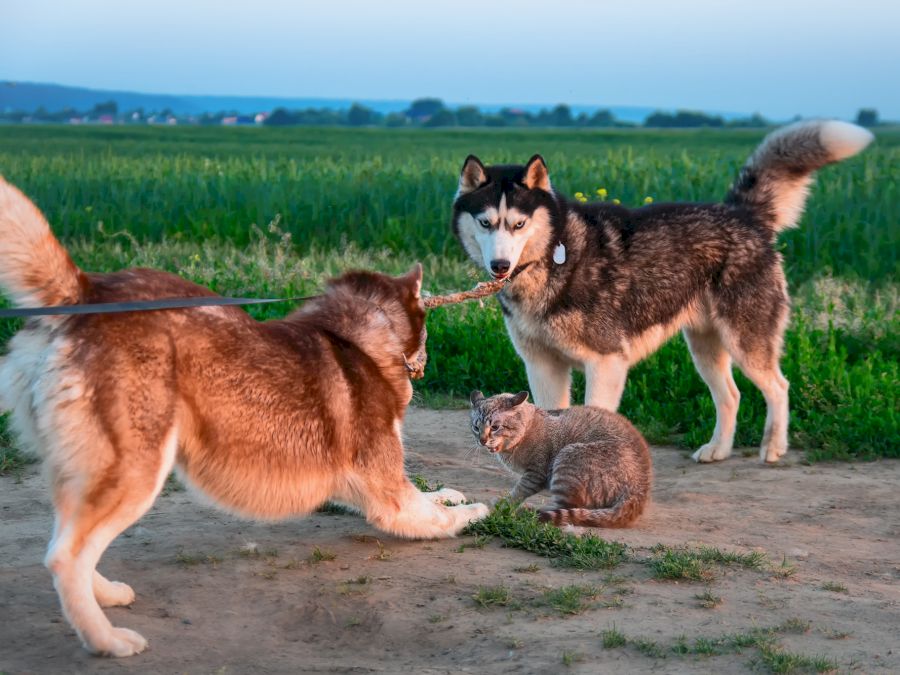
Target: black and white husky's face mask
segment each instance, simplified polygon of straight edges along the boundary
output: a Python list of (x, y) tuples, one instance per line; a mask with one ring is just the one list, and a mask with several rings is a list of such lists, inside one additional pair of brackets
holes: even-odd
[(473, 260), (482, 264), (495, 279), (503, 279), (512, 274), (519, 263), (544, 253), (533, 249), (546, 245), (549, 238), (550, 218), (554, 202), (547, 167), (542, 157), (536, 155), (525, 165), (510, 165), (484, 166), (477, 157), (470, 155), (463, 165), (459, 181), (459, 188), (454, 204), (454, 229), (464, 247)]

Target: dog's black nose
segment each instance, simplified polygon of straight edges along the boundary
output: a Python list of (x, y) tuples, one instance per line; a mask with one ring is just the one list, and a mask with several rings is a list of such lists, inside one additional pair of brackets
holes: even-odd
[(510, 261), (503, 259), (491, 260), (490, 267), (492, 272), (497, 275), (504, 275), (509, 272), (510, 266)]

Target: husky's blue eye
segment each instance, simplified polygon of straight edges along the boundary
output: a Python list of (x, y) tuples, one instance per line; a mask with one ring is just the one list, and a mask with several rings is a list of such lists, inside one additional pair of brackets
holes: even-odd
[(488, 219), (484, 218), (480, 218), (479, 220), (478, 218), (478, 223), (484, 228), (489, 228), (491, 227), (491, 223)]

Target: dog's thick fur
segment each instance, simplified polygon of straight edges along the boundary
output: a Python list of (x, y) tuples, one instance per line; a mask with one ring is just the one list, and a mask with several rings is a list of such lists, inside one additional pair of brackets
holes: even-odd
[[(122, 657), (143, 651), (147, 641), (132, 630), (112, 626), (100, 606), (130, 605), (135, 595), (128, 585), (107, 580), (94, 568), (110, 542), (148, 510), (174, 466), (188, 483), (219, 506), (245, 517), (271, 519), (308, 513), (330, 498), (357, 506), (374, 526), (401, 537), (430, 538), (453, 536), (469, 522), (488, 513), (484, 504), (444, 506), (444, 500), (465, 500), (456, 490), (420, 493), (404, 475), (401, 424), (412, 393), (406, 358), (424, 357), (424, 310), (420, 296), (422, 270), (420, 266), (399, 279), (367, 272), (351, 272), (331, 282), (323, 295), (281, 321), (258, 323), (240, 309), (220, 307), (125, 314), (31, 319), (10, 343), (10, 351), (0, 366), (0, 395), (22, 442), (45, 458), (57, 518), (46, 559), (65, 614), (89, 651)], [(211, 291), (168, 273), (144, 269), (88, 275), (75, 266), (36, 207), (18, 190), (0, 179), (0, 288), (18, 304), (40, 306), (212, 295)]]
[(605, 202), (586, 204), (570, 202), (553, 190), (543, 158), (535, 156), (524, 166), (485, 166), (473, 155), (463, 165), (453, 211), (453, 228), (468, 254), (497, 278), (511, 277), (499, 298), (512, 342), (525, 363), (535, 404), (546, 409), (569, 406), (571, 368), (583, 369), (586, 376), (586, 405), (617, 409), (629, 367), (654, 351), (680, 329), (684, 333), (698, 371), (709, 386), (718, 413), (713, 438), (693, 455), (700, 462), (725, 459), (732, 451), (739, 397), (731, 372), (732, 359), (764, 395), (768, 409), (760, 458), (775, 463), (788, 449), (788, 384), (778, 367), (790, 305), (780, 257), (773, 246), (780, 231), (798, 224), (814, 170), (858, 153), (874, 138), (870, 132), (854, 125), (835, 121), (806, 121), (770, 133), (748, 161), (722, 204), (656, 204), (632, 210)]

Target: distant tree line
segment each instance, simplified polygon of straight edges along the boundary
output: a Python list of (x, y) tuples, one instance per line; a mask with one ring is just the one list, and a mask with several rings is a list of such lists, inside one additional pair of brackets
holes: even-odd
[[(535, 113), (507, 106), (495, 112), (485, 112), (474, 106), (448, 107), (438, 98), (415, 99), (405, 111), (383, 114), (356, 102), (347, 109), (314, 108), (291, 110), (283, 108), (251, 115), (230, 111), (192, 115), (177, 115), (169, 109), (149, 112), (139, 109), (120, 112), (115, 101), (100, 103), (87, 111), (78, 111), (71, 108), (50, 112), (41, 107), (31, 112), (19, 111), (0, 112), (0, 123), (97, 123), (299, 126), (399, 127), (422, 128), (457, 127), (535, 127), (580, 128), (644, 127), (651, 128), (758, 128), (771, 126), (772, 122), (757, 113), (745, 118), (727, 120), (720, 116), (697, 111), (680, 110), (673, 113), (657, 111), (647, 117), (642, 125), (617, 119), (609, 109), (599, 109), (590, 114), (583, 112), (576, 114), (564, 103)], [(863, 126), (874, 127), (880, 124), (878, 113), (874, 108), (859, 109), (856, 121)]]

